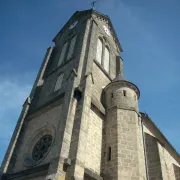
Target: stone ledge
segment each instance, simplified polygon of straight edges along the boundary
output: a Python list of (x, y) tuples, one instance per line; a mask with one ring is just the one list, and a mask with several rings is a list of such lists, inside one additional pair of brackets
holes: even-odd
[(44, 110), (44, 109), (49, 107), (49, 108), (54, 106), (52, 105), (56, 106), (56, 105), (61, 103), (61, 100), (62, 102), (65, 95), (65, 92), (62, 92), (62, 93), (56, 96), (47, 102), (42, 105), (38, 107), (33, 110), (30, 110), (27, 115), (27, 120), (31, 120), (34, 116), (35, 115), (36, 117), (36, 113), (40, 112), (40, 111)]
[(66, 158), (64, 159), (64, 163), (66, 166), (70, 166), (71, 164), (71, 159), (70, 158)]
[(49, 166), (49, 162), (48, 164), (43, 165), (29, 169), (15, 173), (6, 175), (6, 176), (8, 180), (13, 179), (19, 178), (18, 179), (22, 177), (25, 178), (25, 176), (33, 175), (35, 176), (45, 174), (49, 173), (48, 172)]
[(84, 172), (86, 177), (87, 176), (88, 176), (95, 180), (103, 180), (103, 178), (97, 174), (86, 168), (85, 168)]

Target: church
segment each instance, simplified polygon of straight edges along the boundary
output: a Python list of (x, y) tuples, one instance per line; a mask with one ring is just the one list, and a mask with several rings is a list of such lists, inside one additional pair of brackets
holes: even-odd
[(60, 31), (53, 39), (54, 46), (48, 48), (36, 79), (29, 96), (24, 103), (23, 107), (11, 140), (0, 169), (0, 179), (3, 180), (180, 180), (180, 156), (167, 139), (156, 126), (148, 115), (139, 111), (138, 105), (138, 101), (140, 97), (140, 91), (136, 85), (125, 78), (123, 70), (123, 60), (120, 55), (123, 50), (117, 36), (109, 17), (92, 9), (88, 10), (75, 12)]

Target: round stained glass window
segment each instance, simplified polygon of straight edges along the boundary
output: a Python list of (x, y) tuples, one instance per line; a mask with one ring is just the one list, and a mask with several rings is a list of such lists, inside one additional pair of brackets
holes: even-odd
[(53, 139), (51, 135), (46, 135), (44, 136), (38, 141), (34, 147), (32, 152), (32, 156), (33, 160), (38, 161), (44, 157), (48, 151), (52, 143), (52, 139)]

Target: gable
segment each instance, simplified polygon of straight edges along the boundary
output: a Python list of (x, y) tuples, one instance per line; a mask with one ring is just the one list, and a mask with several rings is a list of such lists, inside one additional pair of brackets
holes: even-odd
[(99, 22), (100, 21), (105, 24), (108, 29), (109, 29), (110, 33), (113, 38), (114, 41), (119, 49), (120, 52), (123, 52), (123, 50), (120, 43), (114, 28), (110, 19), (109, 16), (104, 15), (96, 11), (92, 11), (94, 12), (92, 13), (96, 20), (97, 18)]
[(54, 42), (56, 43), (58, 41), (62, 34), (63, 34), (68, 30), (69, 30), (72, 24), (78, 22), (76, 25), (78, 26), (80, 24), (84, 21), (89, 17), (90, 17), (91, 13), (91, 11), (89, 10), (85, 11), (76, 11), (67, 22), (58, 33), (54, 38), (53, 41)]
[(116, 33), (113, 26), (111, 21), (109, 17), (98, 12), (91, 9), (90, 10), (80, 11), (76, 11), (67, 22), (55, 37), (52, 41), (56, 43), (58, 40), (58, 39), (63, 33), (65, 31), (70, 27), (73, 22), (77, 21), (81, 21), (81, 22), (87, 19), (92, 17), (96, 21), (97, 18), (100, 21), (105, 23), (109, 29), (112, 36), (120, 52), (123, 52), (123, 50), (121, 46)]

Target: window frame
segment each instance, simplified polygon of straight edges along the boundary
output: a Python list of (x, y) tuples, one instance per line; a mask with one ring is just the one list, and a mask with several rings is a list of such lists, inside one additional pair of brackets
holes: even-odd
[[(107, 74), (110, 74), (110, 63), (111, 65), (110, 61), (111, 57), (110, 48), (109, 44), (104, 36), (102, 37), (100, 36), (96, 39), (98, 39), (96, 43), (96, 58), (95, 59), (98, 64), (104, 69)], [(102, 43), (102, 47), (101, 58), (101, 64), (97, 59), (97, 53), (98, 41), (99, 39)], [(109, 53), (109, 63), (108, 72), (105, 68), (105, 49), (107, 49)]]
[[(77, 41), (77, 34), (74, 35), (70, 37), (72, 38), (69, 38), (68, 43), (67, 53), (65, 58), (65, 62), (68, 61), (69, 61), (73, 58), (74, 54)], [(70, 57), (68, 59), (68, 53), (69, 55), (70, 48), (73, 38), (75, 38), (75, 40), (72, 53)]]
[[(103, 61), (103, 46), (104, 43), (103, 38), (98, 37), (96, 48), (96, 59), (98, 63), (102, 65)], [(97, 57), (98, 55), (98, 42), (101, 42), (101, 47), (102, 49), (101, 49), (100, 62)]]
[[(78, 34), (75, 34), (71, 36), (66, 40), (65, 40), (61, 49), (61, 51), (59, 55), (57, 66), (58, 67), (59, 67), (69, 61), (74, 57), (75, 48), (77, 44), (77, 42)], [(69, 51), (69, 50), (71, 43), (71, 42), (74, 37), (76, 37), (73, 50), (71, 57), (68, 59), (67, 59)], [(60, 59), (63, 48), (66, 43), (67, 43), (67, 46), (65, 52), (64, 57), (61, 63), (59, 65), (59, 59)]]
[[(69, 44), (68, 40), (67, 42), (66, 40), (63, 44), (63, 45), (60, 52), (58, 60), (57, 67), (61, 66), (66, 58), (67, 54), (66, 56)], [(65, 49), (63, 58), (61, 62), (62, 63), (59, 63), (60, 59), (61, 58), (63, 49), (66, 44), (66, 49)]]
[[(103, 60), (104, 64), (103, 65), (104, 70), (108, 73), (110, 73), (110, 51), (109, 46), (105, 45), (104, 49)], [(108, 71), (106, 70), (105, 65), (105, 60), (106, 62), (105, 56), (106, 48), (109, 54), (107, 55), (109, 56), (108, 59)]]
[[(56, 79), (54, 87), (53, 92), (56, 92), (62, 88), (63, 81), (64, 77), (64, 73), (62, 73), (58, 75)], [(57, 86), (58, 81), (60, 77), (62, 77), (61, 82), (61, 84), (59, 88), (56, 88)]]

